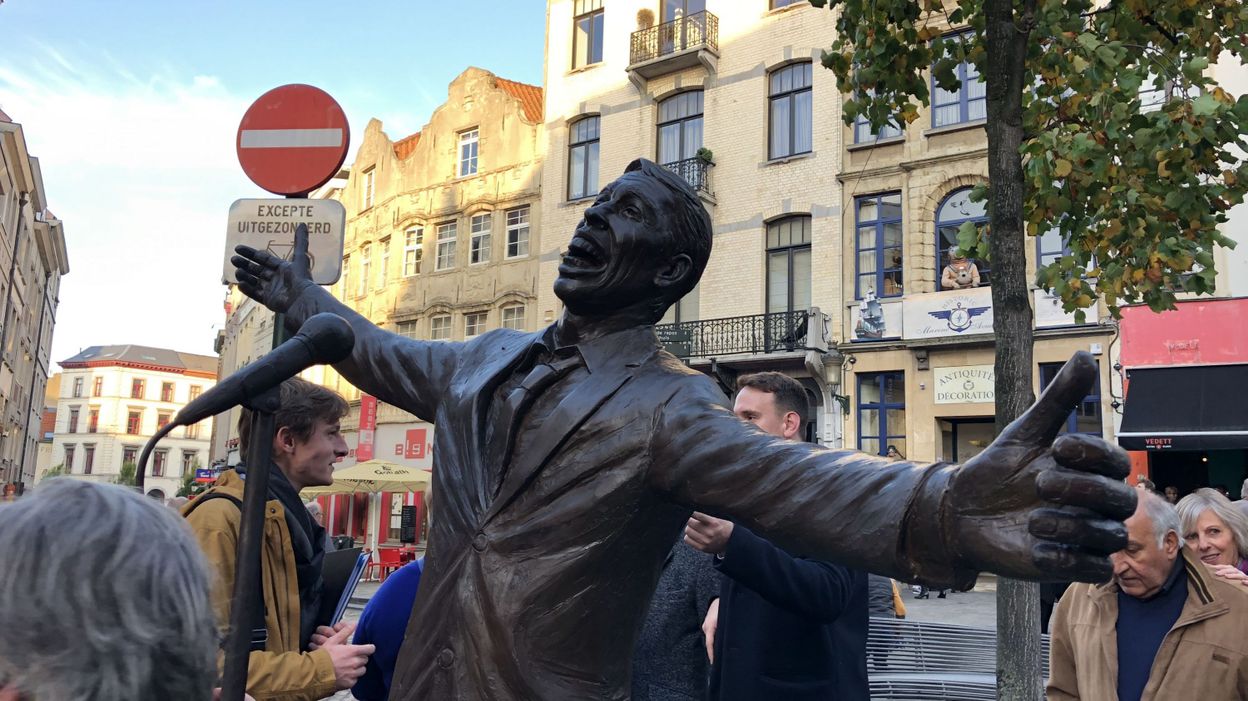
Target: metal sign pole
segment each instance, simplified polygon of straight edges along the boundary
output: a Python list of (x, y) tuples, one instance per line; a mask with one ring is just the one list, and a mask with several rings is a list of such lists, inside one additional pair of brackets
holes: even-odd
[(264, 516), (273, 438), (276, 429), (274, 414), (280, 406), (280, 385), (244, 403), (253, 413), (246, 460), (248, 465), (241, 518), (239, 542), (237, 551), (229, 630), (224, 649), (224, 666), (221, 701), (243, 701), (247, 679), (252, 630), (251, 624), (261, 618), (264, 603), (255, 596), (261, 590), (261, 547), (264, 535)]

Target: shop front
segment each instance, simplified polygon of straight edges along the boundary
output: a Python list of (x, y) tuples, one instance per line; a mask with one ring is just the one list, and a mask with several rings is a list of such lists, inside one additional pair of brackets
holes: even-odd
[(1199, 487), (1224, 487), (1233, 498), (1239, 497), (1241, 483), (1248, 475), (1248, 404), (1241, 393), (1248, 389), (1248, 299), (1181, 302), (1176, 310), (1155, 314), (1143, 306), (1123, 309), (1121, 361), (1125, 399), (1118, 443), (1131, 454), (1134, 478), (1149, 477), (1160, 489), (1174, 485), (1182, 496)]

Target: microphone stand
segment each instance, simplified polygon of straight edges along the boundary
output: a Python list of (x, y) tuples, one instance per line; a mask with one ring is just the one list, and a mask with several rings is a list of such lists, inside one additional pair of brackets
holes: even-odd
[(246, 482), (243, 501), (228, 635), (224, 647), (224, 665), (221, 701), (243, 701), (247, 679), (251, 637), (250, 623), (258, 618), (257, 613), (263, 611), (263, 601), (252, 595), (261, 588), (261, 547), (264, 536), (264, 522), (273, 438), (276, 430), (274, 414), (280, 406), (280, 385), (242, 402), (253, 413), (246, 460)]

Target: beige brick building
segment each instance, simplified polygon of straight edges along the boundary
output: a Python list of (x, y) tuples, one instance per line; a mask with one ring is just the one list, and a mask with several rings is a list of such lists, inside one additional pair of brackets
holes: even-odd
[[(846, 445), (884, 454), (890, 444), (909, 459), (964, 461), (986, 446), (994, 434), (993, 369), (995, 350), (992, 332), (991, 271), (987, 261), (971, 261), (980, 277), (980, 285), (948, 290), (941, 282), (950, 249), (956, 246), (956, 230), (964, 221), (986, 222), (985, 205), (968, 201), (969, 188), (987, 179), (984, 90), (972, 66), (959, 66), (963, 87), (955, 94), (932, 87), (932, 108), (920, 109), (919, 118), (904, 129), (887, 128), (874, 136), (865, 123), (842, 128), (843, 156), (841, 201), (843, 281), (838, 347), (845, 358)], [(1035, 317), (1034, 382), (1037, 393), (1076, 350), (1092, 350), (1100, 365), (1100, 383), (1068, 421), (1068, 430), (1112, 435), (1113, 427), (1110, 392), (1111, 348), (1116, 333), (1103, 308), (1088, 310), (1086, 321), (1080, 325), (1041, 290), (1032, 290)], [(1054, 235), (1027, 240), (1028, 278), (1033, 281), (1037, 261), (1062, 254), (1062, 242)]]
[(842, 414), (831, 411), (840, 363), (827, 364), (830, 334), (839, 321), (842, 286), (840, 256), (842, 186), (838, 179), (843, 135), (834, 76), (819, 66), (819, 53), (834, 31), (833, 16), (806, 3), (760, 0), (652, 1), (549, 0), (547, 10), (545, 161), (542, 194), (544, 226), (538, 304), (543, 321), (553, 321), (561, 310), (552, 290), (560, 253), (598, 189), (620, 175), (631, 160), (646, 157), (683, 174), (700, 193), (714, 223), (714, 250), (700, 285), (671, 314), (658, 333), (672, 351), (729, 385), (740, 371), (779, 369), (802, 379), (819, 408), (811, 429), (824, 444), (837, 441)]
[(0, 111), (0, 483), (0, 487), (20, 492), (34, 483), (45, 387), (49, 375), (51, 346), (61, 279), (69, 270), (63, 224), (48, 208), (48, 195), (44, 187), (39, 159), (28, 154), (23, 126)]

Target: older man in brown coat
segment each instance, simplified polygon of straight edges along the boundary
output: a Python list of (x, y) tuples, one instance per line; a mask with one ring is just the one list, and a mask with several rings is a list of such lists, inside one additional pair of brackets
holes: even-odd
[(1141, 491), (1137, 512), (1127, 521), (1128, 547), (1113, 556), (1114, 579), (1102, 585), (1075, 584), (1058, 603), (1054, 620), (1047, 697), (1050, 701), (1117, 699), (1121, 701), (1184, 699), (1248, 700), (1248, 588), (1219, 579), (1183, 546), (1179, 531), (1179, 519), (1173, 507), (1155, 494)]

